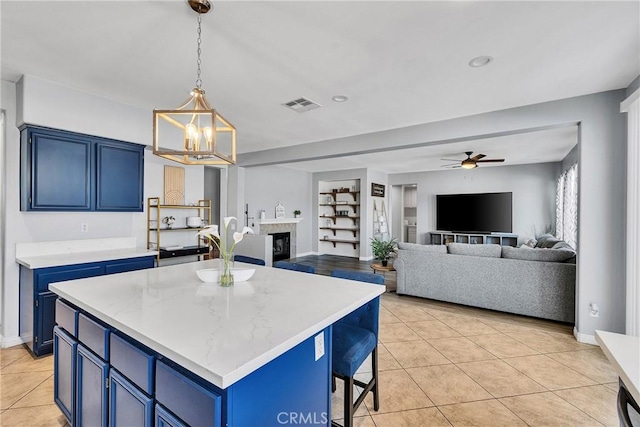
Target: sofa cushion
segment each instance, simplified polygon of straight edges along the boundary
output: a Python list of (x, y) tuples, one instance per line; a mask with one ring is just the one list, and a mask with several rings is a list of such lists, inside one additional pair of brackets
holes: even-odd
[(551, 248), (557, 243), (562, 241), (550, 234), (544, 234), (537, 239), (537, 242), (535, 246), (537, 248)]
[(447, 245), (449, 254), (462, 255), (466, 255), (484, 257), (501, 258), (501, 246), (496, 244), (477, 244), (455, 243), (450, 243)]
[(397, 247), (401, 250), (412, 250), (425, 252), (436, 253), (447, 253), (447, 247), (444, 245), (423, 245), (412, 243), (399, 242)]
[(575, 251), (566, 249), (534, 248), (516, 248), (505, 246), (502, 249), (502, 257), (504, 258), (522, 260), (553, 262), (564, 262), (574, 257), (575, 255)]

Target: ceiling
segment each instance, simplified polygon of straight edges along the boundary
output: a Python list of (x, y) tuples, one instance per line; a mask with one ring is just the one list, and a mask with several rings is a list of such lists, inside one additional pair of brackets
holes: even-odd
[[(564, 2), (414, 1), (215, 1), (213, 12), (202, 17), (202, 78), (209, 102), (238, 128), (238, 153), (251, 152), (374, 132), (627, 87), (640, 72), (640, 1), (613, 2), (573, 1)], [(152, 108), (176, 108), (196, 82), (196, 16), (183, 0), (157, 1), (0, 1), (2, 79), (16, 81), (22, 73), (32, 75), (149, 110), (150, 123)], [(505, 144), (505, 137), (417, 149), (371, 154), (290, 165), (307, 170), (328, 170), (374, 164), (387, 172), (409, 171), (403, 164), (440, 169), (439, 157), (459, 158), (465, 150), (508, 159), (505, 164), (529, 163), (534, 157), (554, 162), (570, 149), (567, 142), (576, 138), (566, 129), (513, 137), (516, 143)], [(318, 109), (299, 114), (280, 105), (303, 96), (323, 105)], [(486, 67), (470, 68), (467, 62), (479, 55), (491, 55), (496, 59)], [(335, 95), (347, 95), (349, 101), (338, 104), (330, 99)]]

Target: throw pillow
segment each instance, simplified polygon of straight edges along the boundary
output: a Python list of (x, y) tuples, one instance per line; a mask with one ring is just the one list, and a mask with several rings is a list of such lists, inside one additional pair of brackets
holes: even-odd
[(425, 252), (436, 253), (442, 253), (446, 254), (447, 250), (446, 246), (442, 245), (423, 245), (411, 243), (399, 242), (397, 247), (401, 250), (412, 250)]
[(536, 247), (537, 241), (535, 238), (528, 238), (522, 245), (522, 247), (525, 247), (532, 248)]
[(448, 251), (450, 254), (461, 255), (466, 255), (484, 257), (488, 257), (501, 258), (501, 246), (496, 244), (476, 244), (454, 243), (448, 243)]
[(557, 238), (550, 234), (545, 234), (537, 238), (537, 242), (535, 246), (537, 248), (551, 248), (557, 243), (561, 241), (561, 240)]
[(575, 256), (575, 252), (570, 250), (562, 249), (554, 249), (540, 248), (526, 249), (504, 246), (502, 249), (502, 258), (533, 261), (554, 262), (564, 262)]

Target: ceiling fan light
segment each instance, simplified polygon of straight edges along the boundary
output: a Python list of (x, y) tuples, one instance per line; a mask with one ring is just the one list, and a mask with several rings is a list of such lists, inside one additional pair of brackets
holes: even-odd
[(474, 162), (463, 161), (461, 164), (461, 167), (465, 169), (472, 169), (477, 167), (477, 164)]

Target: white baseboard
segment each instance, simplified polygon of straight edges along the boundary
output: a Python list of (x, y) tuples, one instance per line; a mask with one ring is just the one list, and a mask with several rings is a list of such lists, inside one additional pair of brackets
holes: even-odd
[(24, 343), (24, 342), (22, 338), (18, 336), (16, 337), (6, 338), (0, 335), (0, 348), (7, 348), (22, 344)]
[(359, 260), (362, 261), (369, 261), (374, 259), (374, 257), (372, 256), (369, 256), (365, 257), (359, 257)]
[(596, 340), (594, 335), (590, 335), (579, 333), (575, 327), (573, 329), (574, 338), (575, 337), (577, 341), (582, 343), (594, 345), (598, 346), (598, 344)]
[(318, 255), (318, 253), (316, 252), (306, 252), (302, 253), (296, 254), (296, 258), (301, 257), (313, 255)]

